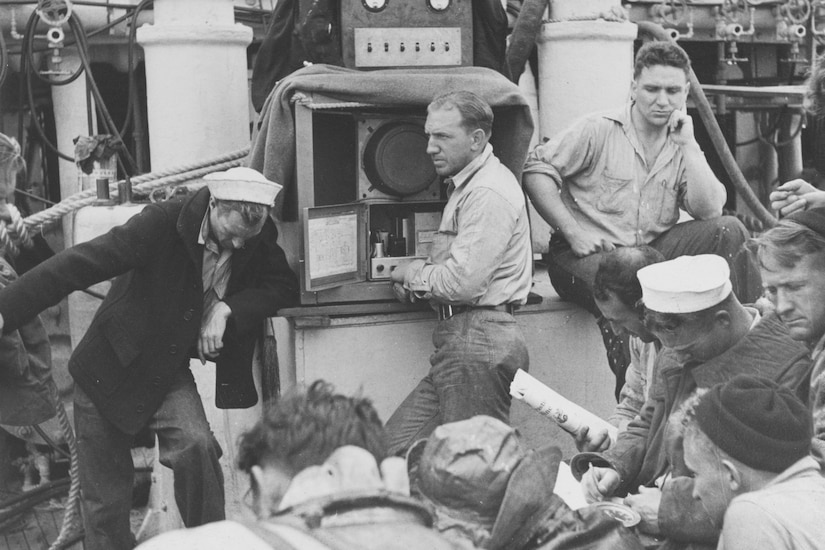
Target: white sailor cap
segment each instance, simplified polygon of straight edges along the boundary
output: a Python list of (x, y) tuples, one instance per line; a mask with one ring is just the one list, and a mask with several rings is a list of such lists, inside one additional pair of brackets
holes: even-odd
[(245, 167), (236, 167), (225, 171), (207, 174), (204, 178), (211, 194), (215, 199), (247, 202), (263, 204), (269, 206), (273, 205), (276, 197), (282, 188), (280, 184), (269, 180), (256, 170)]
[(721, 256), (710, 254), (693, 256), (681, 256), (671, 260), (650, 265), (638, 270), (637, 275), (642, 288), (643, 301), (646, 308), (660, 313), (689, 313), (703, 310), (720, 303), (728, 297), (732, 290), (729, 265)]

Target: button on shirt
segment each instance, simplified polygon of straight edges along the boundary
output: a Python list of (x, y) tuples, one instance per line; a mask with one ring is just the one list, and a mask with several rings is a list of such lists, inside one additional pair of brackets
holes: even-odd
[(203, 254), (202, 277), (204, 293), (204, 312), (208, 311), (216, 303), (224, 298), (231, 273), (231, 261), (232, 249), (222, 250), (219, 245), (213, 238), (210, 231), (209, 218), (211, 211), (211, 206), (207, 211), (203, 219), (198, 240), (198, 244), (204, 245)]
[(686, 184), (685, 164), (681, 148), (668, 138), (652, 166), (647, 166), (643, 149), (631, 121), (629, 105), (621, 110), (589, 116), (531, 152), (525, 164), (524, 173), (542, 173), (553, 179), (559, 187), (563, 202), (577, 222), (585, 229), (597, 232), (615, 244), (630, 246), (646, 244), (678, 222), (680, 206), (690, 210), (684, 199)]
[(488, 144), (483, 152), (452, 178), (455, 188), (445, 205), (440, 226), (429, 258), (412, 262), (405, 273), (404, 286), (419, 298), (445, 303), (485, 306), (526, 303), (532, 280), (532, 252), (525, 200), (522, 190), (515, 177), (493, 153), (492, 147)]

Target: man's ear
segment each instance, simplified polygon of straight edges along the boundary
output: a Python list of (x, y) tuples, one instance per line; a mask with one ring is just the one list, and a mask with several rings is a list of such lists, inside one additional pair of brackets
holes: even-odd
[(472, 146), (473, 150), (479, 150), (483, 148), (487, 141), (487, 137), (485, 133), (482, 129), (478, 128), (471, 133), (472, 142)]
[(264, 483), (264, 473), (262, 468), (258, 465), (253, 465), (250, 469), (251, 480), (255, 483), (252, 486), (253, 490), (260, 490)]
[(264, 485), (264, 476), (263, 469), (258, 465), (253, 465), (250, 469), (250, 488), (253, 498), (252, 511), (260, 518), (268, 517), (268, 511), (265, 509), (266, 505), (263, 501), (261, 489)]
[(721, 463), (724, 481), (733, 493), (737, 493), (742, 488), (743, 484), (742, 475), (737, 466), (732, 461), (722, 458)]
[(721, 326), (731, 326), (731, 316), (729, 311), (722, 309), (713, 314), (713, 320), (714, 324)]

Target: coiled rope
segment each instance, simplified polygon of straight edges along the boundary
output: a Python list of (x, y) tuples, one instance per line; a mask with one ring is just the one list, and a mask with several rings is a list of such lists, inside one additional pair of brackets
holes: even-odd
[(70, 455), (70, 484), (68, 497), (65, 506), (64, 515), (60, 532), (58, 536), (48, 550), (55, 550), (63, 548), (67, 540), (83, 528), (80, 519), (80, 487), (77, 442), (65, 408), (60, 398), (56, 384), (50, 378), (49, 389), (57, 405), (56, 409), (58, 422), (65, 435)]

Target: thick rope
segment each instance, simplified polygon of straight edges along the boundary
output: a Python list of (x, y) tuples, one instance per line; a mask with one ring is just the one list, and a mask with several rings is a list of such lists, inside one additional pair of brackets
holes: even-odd
[(80, 487), (77, 444), (72, 426), (69, 421), (67, 413), (58, 393), (57, 387), (53, 380), (50, 380), (49, 388), (57, 406), (57, 417), (59, 424), (65, 435), (70, 454), (70, 484), (68, 497), (65, 505), (63, 521), (59, 535), (51, 545), (48, 550), (55, 550), (61, 548), (68, 539), (82, 529), (82, 523), (80, 513)]
[[(200, 178), (209, 173), (239, 166), (248, 153), (250, 148), (246, 148), (228, 154), (205, 161), (183, 165), (162, 171), (149, 173), (131, 178), (134, 192), (147, 193), (159, 187), (178, 185), (196, 179)], [(64, 216), (82, 207), (94, 204), (96, 200), (96, 189), (89, 189), (75, 194), (68, 197), (56, 205), (28, 217), (23, 221), (28, 228), (33, 231), (41, 231), (46, 227), (60, 220)], [(117, 196), (120, 181), (110, 184), (110, 196)]]
[(11, 237), (25, 248), (32, 248), (34, 244), (32, 237), (31, 237), (20, 213), (14, 204), (7, 204), (6, 206), (11, 218)]
[(12, 239), (7, 230), (5, 222), (0, 221), (0, 246), (7, 254), (13, 258), (19, 255), (20, 250), (16, 243)]

